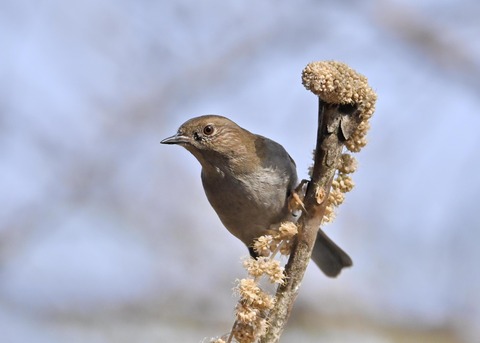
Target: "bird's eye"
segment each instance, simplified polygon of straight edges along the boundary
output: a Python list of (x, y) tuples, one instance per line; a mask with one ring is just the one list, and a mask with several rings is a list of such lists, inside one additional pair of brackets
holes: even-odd
[(213, 134), (214, 130), (214, 127), (211, 125), (206, 125), (203, 129), (203, 133), (208, 136)]

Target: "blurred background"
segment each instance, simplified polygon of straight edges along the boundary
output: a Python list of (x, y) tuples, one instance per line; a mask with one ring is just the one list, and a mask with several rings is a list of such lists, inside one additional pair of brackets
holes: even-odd
[(210, 113), (223, 114), (249, 130), (279, 141), (296, 160), (300, 177), (306, 177), (316, 134), (317, 99), (301, 85), (301, 71), (309, 61), (341, 60), (367, 77), (379, 96), (367, 147), (358, 155), (359, 170), (353, 175), (356, 187), (339, 209), (337, 220), (324, 230), (353, 257), (354, 267), (343, 272), (338, 279), (328, 279), (313, 266), (309, 268), (282, 342), (480, 342), (480, 221), (477, 197), (480, 192), (480, 115), (480, 5), (477, 0), (341, 1), (162, 1), (105, 0), (65, 1), (1, 0), (0, 5), (0, 326), (3, 342), (201, 342), (230, 331), (236, 299), (232, 295), (234, 280), (245, 275), (239, 258), (247, 254), (245, 247), (225, 230), (206, 200), (200, 181), (200, 165), (181, 147), (159, 145), (160, 140), (175, 133), (179, 125), (193, 116)]

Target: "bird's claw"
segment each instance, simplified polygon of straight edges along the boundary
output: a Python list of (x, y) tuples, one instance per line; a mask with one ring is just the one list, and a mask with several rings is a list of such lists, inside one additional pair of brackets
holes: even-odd
[(303, 179), (300, 183), (291, 194), (288, 201), (288, 207), (291, 212), (296, 212), (294, 211), (302, 210), (306, 213), (308, 212), (307, 211), (304, 205), (303, 201), (305, 193), (304, 186), (310, 181)]

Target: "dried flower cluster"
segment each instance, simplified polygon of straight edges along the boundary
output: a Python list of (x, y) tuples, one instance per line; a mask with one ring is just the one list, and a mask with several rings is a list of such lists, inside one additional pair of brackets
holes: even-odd
[[(331, 189), (327, 200), (327, 204), (324, 217), (323, 218), (323, 223), (331, 223), (335, 218), (335, 208), (342, 204), (345, 198), (345, 193), (349, 192), (354, 188), (354, 183), (351, 176), (347, 175), (356, 171), (357, 165), (356, 159), (350, 154), (344, 152), (340, 157), (338, 164), (336, 176), (332, 182)], [(319, 188), (316, 193), (317, 203), (322, 203), (325, 199), (326, 192), (323, 188)], [(309, 169), (309, 175), (311, 176), (313, 165)]]
[(346, 148), (353, 152), (359, 152), (362, 147), (366, 145), (366, 135), (370, 127), (369, 120), (373, 114), (375, 109), (376, 95), (369, 85), (366, 77), (358, 73), (347, 65), (343, 63), (335, 61), (310, 62), (302, 72), (302, 81), (304, 86), (318, 96), (327, 103), (343, 105), (348, 104), (356, 104), (358, 107), (360, 122), (357, 128), (345, 143)]
[(235, 341), (241, 343), (251, 343), (256, 341), (265, 334), (268, 327), (268, 314), (275, 304), (274, 297), (265, 291), (260, 286), (260, 282), (262, 278), (267, 280), (273, 284), (280, 284), (284, 282), (284, 270), (279, 261), (274, 259), (275, 255), (279, 252), (284, 255), (288, 255), (290, 252), (293, 238), (297, 233), (297, 225), (291, 222), (285, 222), (280, 224), (278, 230), (272, 232), (272, 234), (259, 237), (254, 244), (254, 249), (259, 256), (257, 259), (249, 258), (244, 261), (243, 264), (248, 273), (248, 277), (238, 281), (234, 291), (240, 298), (236, 308), (236, 319), (230, 334), (218, 339), (211, 341), (214, 343), (227, 343)]
[[(321, 100), (330, 104), (344, 105), (348, 104), (357, 106), (358, 115), (360, 120), (358, 125), (355, 130), (344, 143), (346, 148), (352, 152), (356, 152), (360, 151), (362, 147), (366, 145), (366, 135), (369, 128), (369, 120), (373, 114), (375, 108), (376, 94), (368, 84), (366, 77), (358, 73), (343, 63), (335, 61), (325, 61), (321, 62), (314, 62), (307, 65), (302, 73), (302, 81), (304, 86), (322, 99)], [(338, 166), (337, 177), (333, 180), (330, 192), (328, 196), (326, 209), (323, 222), (333, 222), (335, 215), (335, 207), (339, 206), (344, 200), (344, 194), (352, 189), (354, 184), (349, 174), (353, 173), (356, 169), (357, 165), (356, 160), (349, 154), (342, 154)], [(322, 202), (325, 196), (325, 190), (319, 189), (317, 193), (317, 201)], [(311, 177), (311, 171), (313, 167), (310, 167), (309, 172)]]
[(332, 222), (335, 218), (335, 208), (342, 204), (345, 198), (345, 194), (353, 189), (354, 183), (352, 179), (348, 174), (353, 173), (356, 169), (357, 164), (355, 158), (349, 154), (346, 153), (341, 155), (341, 158), (336, 176), (332, 183), (331, 189), (327, 201), (327, 205), (323, 219), (323, 222), (326, 223)]

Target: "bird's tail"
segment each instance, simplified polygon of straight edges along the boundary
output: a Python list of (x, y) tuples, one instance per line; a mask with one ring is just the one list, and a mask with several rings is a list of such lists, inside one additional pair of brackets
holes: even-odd
[(346, 252), (345, 252), (338, 246), (321, 230), (319, 229), (311, 258), (326, 275), (330, 277), (336, 277), (344, 267), (349, 267), (353, 264), (351, 259)]

